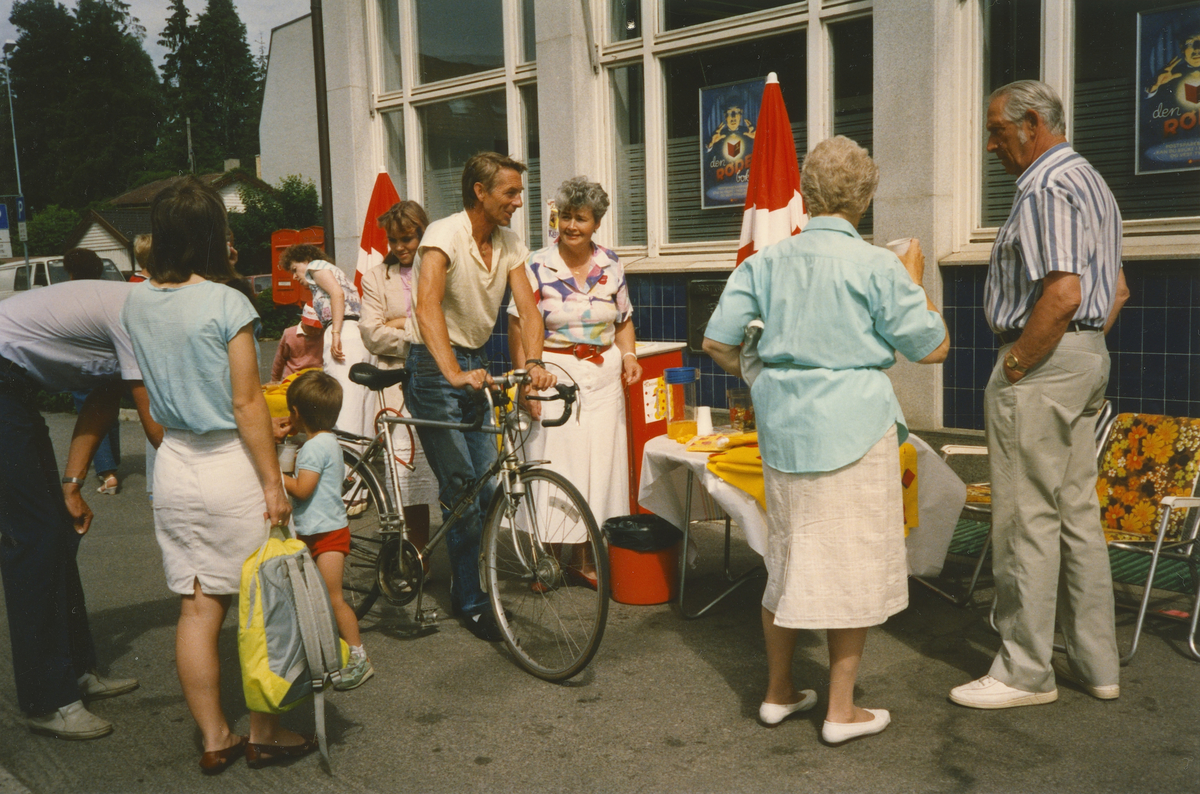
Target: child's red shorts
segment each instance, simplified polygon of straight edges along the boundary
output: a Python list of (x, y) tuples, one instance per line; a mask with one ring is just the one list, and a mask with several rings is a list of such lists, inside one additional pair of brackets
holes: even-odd
[(347, 555), (350, 553), (351, 539), (349, 528), (344, 528), (329, 532), (298, 536), (307, 546), (314, 559), (326, 552), (340, 552)]

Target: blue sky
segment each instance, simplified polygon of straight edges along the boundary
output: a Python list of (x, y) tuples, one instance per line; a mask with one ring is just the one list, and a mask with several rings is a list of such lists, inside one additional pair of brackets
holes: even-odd
[[(269, 47), (271, 29), (310, 12), (310, 0), (234, 0), (240, 17), (247, 27), (247, 40), (253, 54), (258, 54), (260, 37), (264, 51)], [(168, 0), (127, 0), (134, 16), (138, 18), (147, 31), (143, 44), (157, 65), (162, 63), (164, 52), (156, 43), (165, 24), (169, 9)], [(11, 0), (0, 0), (0, 40), (16, 39), (16, 31), (8, 21), (13, 4)], [(207, 0), (185, 0), (185, 4), (193, 14), (193, 18), (204, 10)], [(64, 5), (74, 8), (77, 3), (73, 0), (59, 0)]]

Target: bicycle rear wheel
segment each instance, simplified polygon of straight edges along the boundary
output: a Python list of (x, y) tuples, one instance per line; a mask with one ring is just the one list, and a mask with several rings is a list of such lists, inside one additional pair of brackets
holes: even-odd
[(343, 447), (343, 459), (348, 471), (342, 486), (343, 502), (348, 505), (361, 505), (361, 511), (347, 517), (351, 536), (351, 549), (344, 562), (342, 590), (344, 598), (359, 619), (363, 618), (377, 601), (380, 591), (377, 574), (377, 562), (385, 538), (380, 533), (380, 512), (386, 512), (387, 504), (377, 477), (366, 461), (362, 460), (356, 452)]
[(505, 643), (520, 666), (536, 676), (549, 681), (565, 681), (582, 671), (592, 659), (602, 639), (608, 611), (609, 573), (607, 545), (591, 512), (577, 489), (561, 475), (550, 470), (534, 470), (521, 475), (527, 492), (510, 503), (500, 491), (486, 521), (484, 540), (484, 581)]

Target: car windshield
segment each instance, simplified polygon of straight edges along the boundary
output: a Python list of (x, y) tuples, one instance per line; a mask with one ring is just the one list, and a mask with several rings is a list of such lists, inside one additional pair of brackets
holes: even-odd
[[(63, 283), (70, 280), (61, 259), (47, 261), (48, 272), (51, 284)], [(125, 278), (113, 262), (108, 259), (104, 259), (101, 280), (124, 282)]]

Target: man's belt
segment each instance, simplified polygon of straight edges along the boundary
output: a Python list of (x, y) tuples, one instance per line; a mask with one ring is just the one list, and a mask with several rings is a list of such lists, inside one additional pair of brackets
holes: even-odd
[[(1005, 331), (1001, 331), (996, 334), (1002, 344), (1013, 344), (1019, 339), (1023, 332), (1023, 328)], [(1068, 325), (1066, 331), (1071, 332), (1102, 331), (1102, 328), (1088, 325), (1075, 321), (1071, 321)]]
[(577, 359), (590, 361), (596, 364), (602, 364), (602, 354), (609, 349), (612, 345), (599, 346), (587, 344), (576, 344), (571, 346), (559, 347), (545, 346), (542, 350), (549, 352), (564, 353), (574, 355)]

